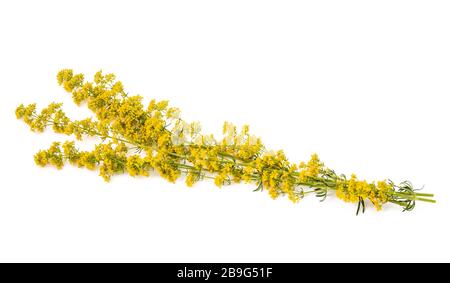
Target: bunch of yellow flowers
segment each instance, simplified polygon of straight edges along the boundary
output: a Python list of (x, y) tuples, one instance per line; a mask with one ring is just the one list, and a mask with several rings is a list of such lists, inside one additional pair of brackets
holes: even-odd
[(62, 144), (55, 141), (48, 150), (41, 150), (35, 156), (36, 165), (43, 166), (52, 165), (61, 170), (66, 163), (91, 170), (98, 170), (105, 181), (110, 181), (113, 175), (127, 173), (131, 176), (149, 176), (153, 170), (170, 182), (174, 182), (183, 176), (187, 186), (193, 186), (196, 182), (211, 178), (218, 187), (243, 182), (256, 184), (258, 191), (267, 191), (273, 199), (286, 195), (294, 204), (310, 193), (324, 200), (333, 192), (341, 200), (358, 204), (357, 213), (365, 211), (366, 205), (371, 202), (378, 211), (387, 203), (393, 203), (401, 206), (407, 212), (414, 208), (416, 201), (434, 202), (432, 194), (418, 193), (408, 181), (397, 185), (388, 180), (373, 182), (362, 180), (353, 175), (348, 179), (345, 175), (338, 175), (332, 170), (326, 167), (316, 154), (312, 154), (310, 161), (297, 164), (289, 162), (283, 151), (267, 151), (260, 139), (250, 134), (248, 125), (240, 129), (226, 121), (223, 128), (223, 136), (220, 140), (211, 135), (204, 135), (198, 122), (188, 123), (182, 119), (178, 108), (170, 107), (168, 101), (160, 101), (152, 100), (146, 108), (140, 96), (131, 96), (125, 92), (122, 82), (116, 81), (115, 74), (104, 74), (100, 71), (96, 73), (92, 82), (85, 82), (83, 74), (74, 74), (71, 69), (60, 70), (57, 76), (58, 83), (72, 96), (74, 102), (79, 106), (85, 104), (93, 112), (94, 116), (83, 120), (72, 120), (63, 112), (61, 103), (53, 103), (38, 112), (35, 104), (21, 105), (16, 109), (16, 117), (27, 123), (32, 131), (41, 132), (50, 127), (57, 133), (75, 137), (79, 142), (88, 137), (98, 137), (100, 142), (90, 151), (80, 151), (73, 140)]

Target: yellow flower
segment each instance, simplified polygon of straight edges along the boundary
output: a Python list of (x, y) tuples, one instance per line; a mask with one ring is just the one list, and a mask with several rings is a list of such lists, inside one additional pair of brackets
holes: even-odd
[(227, 175), (222, 173), (222, 174), (217, 175), (214, 181), (216, 186), (221, 187), (223, 186), (228, 177)]
[(90, 170), (95, 170), (97, 167), (98, 162), (96, 158), (94, 153), (88, 152), (81, 152), (80, 154), (80, 158), (78, 164), (79, 167), (84, 167)]
[(60, 71), (59, 71), (57, 75), (57, 80), (59, 85), (61, 85), (66, 82), (72, 79), (73, 75), (73, 70), (69, 69), (64, 69)]
[(94, 76), (94, 81), (96, 84), (100, 84), (104, 82), (104, 77), (102, 73), (102, 70), (99, 70)]
[(72, 92), (73, 90), (78, 88), (82, 86), (84, 81), (84, 75), (82, 74), (76, 74), (78, 75), (71, 76), (69, 80), (68, 78), (70, 77), (68, 75), (62, 82), (63, 85), (65, 90), (68, 92)]
[(48, 165), (49, 164), (47, 152), (42, 150), (35, 154), (34, 158), (35, 162), (38, 166), (44, 167)]
[(248, 183), (249, 182), (253, 181), (253, 176), (255, 169), (251, 166), (246, 166), (243, 170), (243, 180)]
[(186, 184), (188, 187), (192, 187), (197, 181), (198, 179), (198, 175), (192, 172), (191, 171), (188, 175), (187, 173), (186, 180)]
[(22, 119), (24, 117), (25, 113), (26, 110), (24, 105), (22, 104), (18, 107), (17, 108), (15, 112), (17, 119)]
[(302, 162), (301, 164), (300, 162), (300, 168), (302, 169), (300, 172), (300, 181), (302, 182), (306, 182), (311, 178), (317, 178), (323, 169), (323, 164), (320, 160), (317, 154), (313, 154), (311, 157), (310, 161), (306, 164)]
[(169, 102), (166, 100), (162, 101), (161, 101), (156, 104), (156, 109), (160, 111), (166, 110), (167, 106), (168, 108)]
[(124, 88), (122, 82), (119, 81), (117, 82), (112, 86), (111, 91), (115, 94), (122, 94), (124, 92)]
[(166, 114), (168, 119), (179, 119), (180, 115), (180, 109), (172, 107), (167, 110), (167, 114)]
[[(63, 165), (64, 165), (63, 156), (60, 147), (60, 143), (56, 142), (54, 142), (50, 148), (46, 151), (43, 151), (39, 152), (35, 158), (36, 163), (41, 166), (44, 166), (48, 164), (55, 166), (58, 169), (62, 169)], [(45, 159), (44, 157), (45, 154)]]
[[(98, 171), (105, 181), (110, 181), (113, 175), (127, 173), (132, 176), (148, 176), (151, 170), (157, 171), (159, 175), (171, 182), (175, 182), (182, 174), (186, 174), (186, 186), (192, 186), (198, 181), (211, 176), (218, 187), (243, 181), (258, 185), (258, 190), (266, 190), (273, 199), (284, 196), (295, 203), (308, 193), (323, 197), (323, 192), (327, 193), (335, 190), (338, 198), (346, 202), (363, 203), (373, 203), (377, 210), (381, 209), (383, 204), (390, 202), (406, 205), (417, 196), (413, 191), (409, 194), (401, 193), (401, 188), (387, 181), (371, 182), (360, 180), (353, 174), (349, 179), (325, 167), (317, 155), (313, 154), (308, 162), (297, 165), (290, 162), (283, 151), (272, 151), (265, 148), (260, 138), (250, 134), (249, 126), (245, 124), (238, 133), (236, 126), (228, 122), (224, 122), (222, 139), (217, 139), (212, 135), (201, 134), (201, 125), (197, 122), (189, 123), (181, 119), (179, 108), (169, 107), (169, 101), (151, 100), (146, 109), (143, 104), (143, 96), (129, 96), (125, 91), (122, 83), (116, 80), (115, 74), (103, 74), (101, 70), (95, 74), (93, 81), (84, 82), (84, 74), (76, 74), (70, 69), (63, 69), (57, 75), (58, 84), (71, 94), (74, 103), (78, 105), (85, 104), (92, 113), (91, 118), (72, 120), (62, 111), (62, 104), (53, 103), (39, 112), (36, 111), (36, 104), (25, 105), (21, 104), (15, 111), (16, 117), (24, 121), (32, 131), (42, 132), (49, 127), (56, 133), (73, 136), (80, 141), (89, 137), (98, 138), (98, 142), (92, 151), (79, 151), (73, 142), (55, 143), (47, 150), (39, 151), (34, 157), (36, 164), (40, 166), (52, 165), (60, 169), (68, 162), (76, 166)], [(408, 186), (405, 190), (412, 191)]]
[(275, 171), (273, 171), (272, 173), (271, 171), (269, 182), (269, 186), (272, 188), (276, 188), (278, 185), (279, 179), (278, 181), (279, 175), (279, 173)]
[(278, 198), (279, 194), (276, 188), (270, 188), (268, 191), (270, 196), (271, 196), (272, 199), (274, 199)]
[(130, 176), (147, 176), (149, 175), (149, 171), (151, 167), (150, 163), (145, 159), (141, 157), (138, 155), (132, 155), (127, 158), (126, 168)]
[(62, 146), (64, 156), (70, 163), (74, 165), (78, 163), (80, 156), (79, 152), (75, 147), (75, 143), (73, 142), (65, 142)]
[(301, 199), (299, 195), (292, 191), (291, 190), (288, 194), (288, 196), (289, 200), (293, 202), (294, 203), (298, 203), (300, 200)]

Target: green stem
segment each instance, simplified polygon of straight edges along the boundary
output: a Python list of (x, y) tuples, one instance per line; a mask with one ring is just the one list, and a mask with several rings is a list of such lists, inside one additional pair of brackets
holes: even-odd
[(436, 195), (432, 194), (420, 193), (415, 193), (416, 196), (430, 197), (434, 197)]
[(414, 199), (417, 201), (420, 201), (432, 203), (436, 203), (436, 200), (431, 199), (419, 198)]
[[(410, 194), (398, 192), (392, 192), (391, 195), (394, 196), (398, 196), (398, 197), (407, 199), (411, 200), (415, 200), (422, 201), (431, 202), (435, 203), (437, 201), (423, 197), (421, 197), (421, 195), (414, 193), (415, 194)], [(427, 194), (430, 195), (432, 194)]]

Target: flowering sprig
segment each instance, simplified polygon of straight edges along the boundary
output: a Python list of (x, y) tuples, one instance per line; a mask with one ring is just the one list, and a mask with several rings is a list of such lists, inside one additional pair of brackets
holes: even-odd
[(47, 150), (41, 150), (35, 156), (35, 162), (40, 166), (52, 165), (61, 170), (66, 163), (91, 170), (98, 170), (105, 181), (109, 181), (113, 175), (126, 173), (132, 176), (149, 176), (151, 171), (156, 171), (170, 182), (174, 182), (184, 175), (186, 184), (190, 187), (203, 179), (212, 179), (218, 187), (243, 182), (255, 184), (257, 191), (267, 191), (273, 199), (286, 195), (294, 204), (311, 193), (324, 201), (332, 192), (343, 201), (358, 204), (357, 213), (364, 212), (367, 204), (371, 203), (379, 211), (385, 203), (391, 203), (401, 206), (404, 211), (411, 211), (415, 206), (416, 201), (435, 202), (433, 194), (418, 193), (409, 182), (403, 182), (397, 185), (389, 180), (370, 182), (358, 179), (354, 173), (349, 179), (344, 175), (339, 175), (325, 166), (316, 154), (312, 155), (310, 160), (299, 164), (291, 163), (282, 151), (273, 152), (266, 149), (260, 139), (250, 134), (248, 125), (239, 129), (231, 123), (225, 122), (223, 129), (223, 138), (217, 139), (212, 135), (204, 135), (198, 122), (188, 123), (182, 119), (178, 108), (170, 107), (168, 101), (159, 101), (153, 100), (145, 108), (141, 96), (131, 96), (125, 92), (122, 82), (116, 81), (115, 74), (104, 74), (100, 71), (96, 73), (92, 82), (85, 82), (83, 74), (74, 74), (72, 70), (66, 69), (59, 72), (57, 76), (58, 83), (70, 94), (77, 105), (86, 104), (95, 116), (82, 120), (72, 120), (66, 116), (61, 103), (53, 103), (38, 112), (35, 104), (21, 105), (16, 109), (16, 117), (28, 124), (32, 131), (41, 132), (50, 127), (57, 133), (73, 136), (80, 142), (87, 137), (98, 137), (100, 141), (92, 151), (80, 151), (73, 140), (62, 144), (56, 142)]

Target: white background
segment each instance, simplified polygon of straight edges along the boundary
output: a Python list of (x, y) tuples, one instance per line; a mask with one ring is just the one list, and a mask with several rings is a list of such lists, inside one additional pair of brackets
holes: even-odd
[[(133, 261), (283, 262), (336, 261), (450, 261), (449, 226), (450, 209), (449, 150), (450, 40), (450, 3), (445, 1), (159, 1), (0, 1), (0, 104), (1, 110), (0, 261)], [(48, 147), (53, 140), (66, 140), (49, 132), (40, 135), (31, 133), (23, 123), (14, 119), (14, 111), (17, 104), (36, 102), (41, 107), (52, 101), (65, 102), (65, 109), (75, 118), (87, 117), (90, 112), (75, 107), (66, 93), (57, 86), (55, 75), (60, 68), (71, 68), (90, 77), (99, 69), (116, 73), (129, 92), (141, 94), (146, 98), (168, 99), (183, 110), (185, 120), (202, 120), (205, 132), (219, 133), (224, 120), (250, 124), (254, 133), (262, 137), (269, 148), (285, 150), (291, 161), (302, 161), (316, 151), (328, 166), (342, 173), (355, 173), (368, 180), (390, 178), (396, 181), (410, 180), (418, 187), (425, 185), (426, 191), (436, 193), (437, 205), (419, 203), (415, 211), (406, 214), (391, 205), (378, 214), (371, 208), (364, 216), (355, 217), (356, 207), (331, 198), (322, 204), (312, 196), (295, 205), (284, 199), (273, 201), (266, 193), (252, 193), (253, 186), (242, 185), (218, 189), (209, 181), (188, 189), (183, 183), (170, 184), (158, 177), (138, 179), (117, 176), (108, 185), (95, 173), (68, 167), (61, 171), (35, 167), (32, 156), (37, 150)]]

